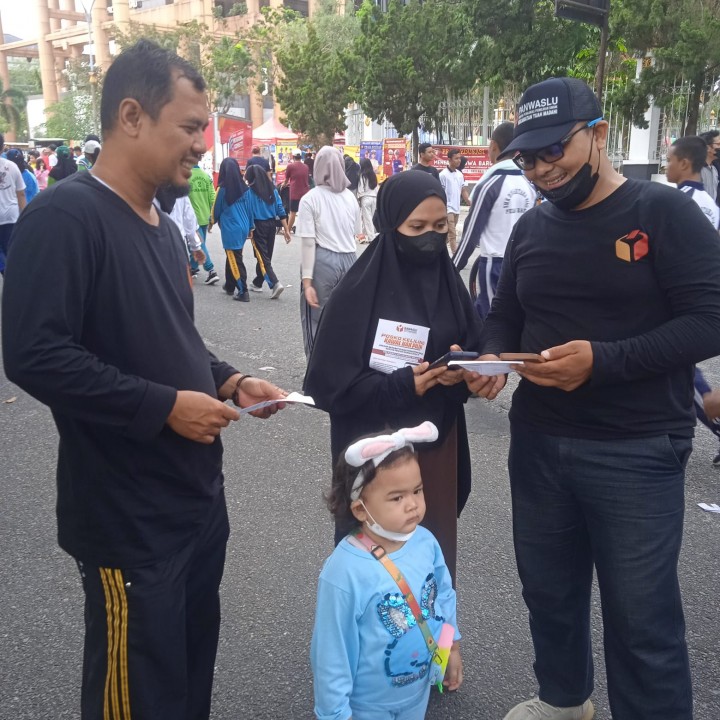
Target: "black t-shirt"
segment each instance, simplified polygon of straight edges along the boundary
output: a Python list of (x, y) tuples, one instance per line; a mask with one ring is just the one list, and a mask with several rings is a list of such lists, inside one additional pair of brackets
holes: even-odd
[(419, 170), (427, 173), (439, 180), (440, 176), (439, 171), (433, 166), (427, 166), (417, 163), (410, 168), (413, 170)]
[(210, 355), (193, 323), (193, 294), (189, 281), (185, 245), (174, 222), (161, 213), (159, 228), (145, 223), (120, 197), (86, 173), (80, 173), (40, 194), (23, 214), (16, 227), (3, 296), (3, 344), (7, 376), (51, 409), (60, 435), (57, 474), (59, 543), (72, 556), (93, 564), (112, 567), (139, 566), (168, 556), (187, 543), (203, 524), (213, 500), (223, 488), (221, 440), (205, 445), (180, 437), (165, 424), (179, 389), (199, 391), (217, 398), (217, 388), (236, 371)]
[(629, 179), (601, 203), (580, 211), (563, 213), (548, 202), (526, 212), (516, 224), (505, 255), (497, 293), (483, 331), (483, 353), (537, 352), (575, 340), (592, 341), (593, 365), (591, 380), (572, 392), (546, 388), (522, 379), (513, 399), (510, 419), (550, 434), (598, 439), (668, 435), (692, 436), (695, 420), (693, 408), (693, 363), (720, 354), (720, 239), (696, 204), (682, 192), (653, 183)]

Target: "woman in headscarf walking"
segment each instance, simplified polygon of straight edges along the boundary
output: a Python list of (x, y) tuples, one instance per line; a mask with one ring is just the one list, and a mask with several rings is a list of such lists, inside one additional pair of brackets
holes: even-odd
[(77, 166), (73, 157), (71, 157), (71, 152), (69, 147), (65, 145), (59, 145), (56, 150), (57, 163), (50, 171), (48, 178), (47, 186), (49, 187), (57, 182), (66, 178), (77, 172)]
[(259, 165), (251, 165), (246, 168), (245, 180), (249, 187), (248, 198), (256, 229), (250, 238), (256, 258), (256, 276), (249, 285), (251, 291), (262, 292), (263, 282), (267, 282), (271, 292), (271, 299), (277, 299), (285, 288), (278, 280), (272, 265), (276, 231), (276, 218), (280, 218), (286, 243), (289, 243), (291, 238), (287, 218), (287, 214), (279, 195), (263, 167)]
[(209, 227), (216, 223), (220, 226), (222, 243), (226, 253), (226, 261), (224, 291), (229, 295), (234, 295), (234, 299), (243, 302), (250, 302), (247, 284), (247, 273), (242, 256), (243, 247), (248, 236), (254, 229), (254, 219), (247, 195), (248, 187), (242, 176), (237, 161), (233, 158), (226, 158), (221, 162), (218, 178), (218, 189)]
[[(469, 496), (471, 476), (470, 457), (463, 405), (469, 397), (464, 371), (428, 367), (430, 363), (453, 349), (480, 350), (480, 322), (469, 295), (446, 250), (447, 225), (446, 200), (442, 187), (430, 174), (406, 172), (390, 177), (379, 190), (375, 222), (379, 234), (349, 271), (325, 308), (308, 366), (304, 388), (315, 400), (316, 406), (330, 413), (332, 462), (335, 467), (340, 451), (356, 438), (388, 428), (412, 427), (428, 419), (438, 427), (439, 439), (429, 447), (418, 448), (427, 512), (423, 524), (437, 537), (452, 575), (455, 579), (458, 516)], [(394, 368), (382, 355), (382, 334), (386, 332), (410, 339), (425, 361), (414, 366), (400, 362)], [(347, 528), (336, 527), (336, 540), (342, 538)]]
[(301, 275), (302, 279), (301, 310), (301, 320), (306, 357), (310, 356), (321, 312), (336, 287), (356, 259), (356, 236), (359, 232), (359, 208), (356, 198), (348, 188), (342, 157), (339, 150), (328, 145), (319, 150), (315, 158), (314, 175), (316, 186), (300, 199), (297, 228), (302, 241)]

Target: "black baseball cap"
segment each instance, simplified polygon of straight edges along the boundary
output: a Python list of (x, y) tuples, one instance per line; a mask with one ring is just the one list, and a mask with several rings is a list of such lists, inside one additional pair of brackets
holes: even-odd
[(580, 79), (567, 77), (549, 79), (531, 86), (523, 94), (516, 108), (516, 123), (512, 141), (501, 154), (501, 158), (517, 152), (536, 151), (560, 141), (566, 136), (579, 121), (602, 119), (602, 109), (596, 96), (588, 85)]

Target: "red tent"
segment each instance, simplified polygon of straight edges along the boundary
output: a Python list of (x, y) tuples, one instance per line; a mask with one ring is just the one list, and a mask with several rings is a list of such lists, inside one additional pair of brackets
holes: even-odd
[(253, 131), (253, 141), (257, 143), (272, 144), (276, 144), (278, 141), (283, 142), (297, 142), (298, 135), (278, 121), (277, 121), (274, 116)]

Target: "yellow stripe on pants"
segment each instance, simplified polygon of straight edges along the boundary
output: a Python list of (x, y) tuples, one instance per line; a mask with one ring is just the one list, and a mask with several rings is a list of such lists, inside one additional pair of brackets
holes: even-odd
[(128, 609), (126, 593), (121, 571), (116, 569), (99, 568), (106, 603), (108, 638), (108, 653), (104, 700), (104, 720), (131, 720), (129, 693), (127, 643), (128, 623)]
[(234, 252), (231, 250), (226, 250), (226, 253), (232, 274), (236, 282), (240, 277), (240, 273), (236, 258)]

